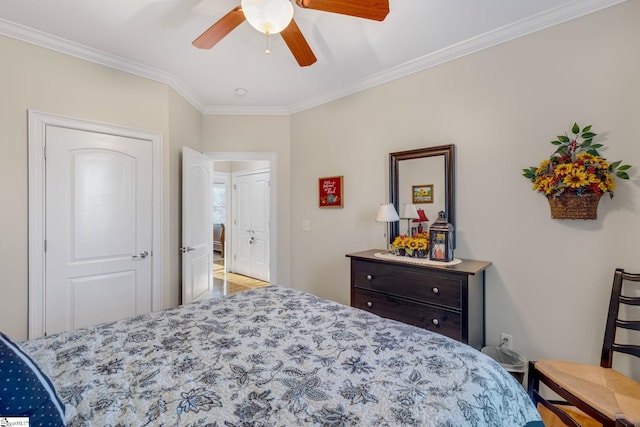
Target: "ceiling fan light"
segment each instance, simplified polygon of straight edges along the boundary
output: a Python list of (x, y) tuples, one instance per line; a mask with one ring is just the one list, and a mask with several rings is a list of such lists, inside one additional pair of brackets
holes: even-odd
[(241, 0), (241, 4), (244, 15), (250, 25), (259, 31), (266, 34), (275, 34), (280, 32), (286, 28), (292, 20), (293, 14), (293, 6), (289, 0)]

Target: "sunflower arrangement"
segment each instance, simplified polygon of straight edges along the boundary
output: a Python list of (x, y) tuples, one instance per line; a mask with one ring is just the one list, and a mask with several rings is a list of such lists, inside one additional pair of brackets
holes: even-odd
[(412, 236), (404, 235), (397, 236), (392, 243), (392, 247), (397, 254), (403, 255), (403, 253), (408, 256), (412, 256), (420, 251), (424, 251), (425, 254), (428, 253), (429, 243), (429, 236), (427, 232), (413, 234)]
[(610, 163), (596, 151), (604, 145), (593, 143), (593, 138), (598, 135), (591, 131), (592, 125), (581, 128), (575, 122), (571, 130), (571, 134), (559, 135), (556, 140), (550, 142), (558, 148), (549, 158), (542, 161), (539, 166), (523, 169), (523, 175), (533, 183), (533, 189), (544, 194), (547, 198), (565, 193), (573, 193), (579, 196), (588, 193), (601, 194), (608, 192), (612, 199), (615, 189), (615, 181), (614, 176), (623, 179), (630, 179), (626, 171), (633, 166), (627, 165), (621, 165), (622, 161)]

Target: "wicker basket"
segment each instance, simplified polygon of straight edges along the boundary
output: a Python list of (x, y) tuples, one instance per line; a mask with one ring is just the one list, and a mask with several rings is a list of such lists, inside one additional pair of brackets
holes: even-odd
[(552, 196), (548, 198), (551, 211), (551, 217), (554, 219), (597, 219), (597, 207), (602, 194), (591, 193), (587, 193), (580, 195), (569, 193), (563, 193), (557, 196)]

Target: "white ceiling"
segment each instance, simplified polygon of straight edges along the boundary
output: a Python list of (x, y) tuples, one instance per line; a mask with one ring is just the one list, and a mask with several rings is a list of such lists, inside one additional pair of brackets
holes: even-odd
[[(190, 43), (218, 19), (239, 4), (237, 0), (0, 0), (0, 33), (170, 84), (200, 111), (207, 114), (290, 114), (517, 37), (619, 3), (624, 0), (389, 0), (390, 12), (386, 19), (380, 22), (300, 8), (294, 5), (294, 17), (318, 60), (314, 65), (300, 68), (279, 35), (270, 36), (271, 55), (265, 55), (266, 37), (244, 22), (210, 50), (199, 50)], [(235, 95), (235, 88), (247, 89), (246, 96)]]

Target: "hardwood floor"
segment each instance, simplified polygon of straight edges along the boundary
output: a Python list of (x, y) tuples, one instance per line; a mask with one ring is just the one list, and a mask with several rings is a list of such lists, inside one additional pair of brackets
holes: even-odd
[(224, 264), (224, 260), (215, 259), (214, 264), (213, 297), (220, 297), (247, 290), (269, 285), (269, 283), (264, 281), (233, 273), (225, 272)]

